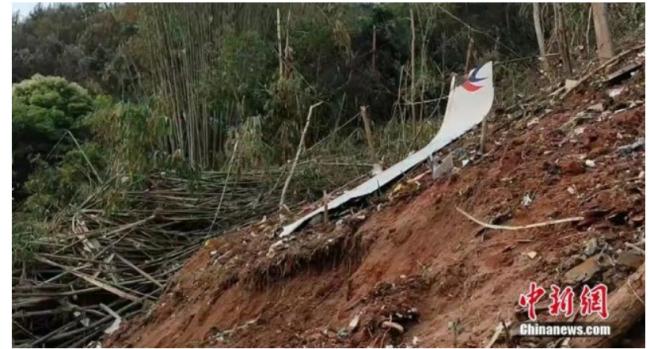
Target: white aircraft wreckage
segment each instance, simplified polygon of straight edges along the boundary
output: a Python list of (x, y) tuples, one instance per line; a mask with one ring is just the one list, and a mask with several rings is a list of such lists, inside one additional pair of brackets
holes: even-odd
[[(483, 65), (472, 70), (465, 81), (461, 85), (454, 87), (454, 82), (452, 78), (452, 88), (449, 95), (443, 122), (438, 132), (431, 142), (421, 149), (349, 191), (345, 191), (342, 195), (327, 203), (327, 209), (332, 210), (352, 200), (367, 196), (391, 182), (453, 141), (481, 122), (488, 114), (492, 106), (494, 95), (492, 62), (488, 62)], [(312, 218), (325, 211), (325, 206), (321, 207), (307, 214), (294, 222), (283, 227), (280, 237), (288, 236)]]

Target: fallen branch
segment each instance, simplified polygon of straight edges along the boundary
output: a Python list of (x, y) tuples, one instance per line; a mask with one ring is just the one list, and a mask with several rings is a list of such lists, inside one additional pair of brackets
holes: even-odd
[(555, 220), (537, 223), (519, 226), (498, 225), (486, 223), (479, 220), (475, 218), (469, 214), (458, 207), (456, 207), (456, 210), (463, 214), (463, 215), (469, 219), (485, 228), (501, 230), (518, 230), (534, 228), (545, 226), (565, 223), (569, 222), (580, 221), (584, 219), (583, 217), (573, 217)]
[[(570, 343), (572, 347), (611, 347), (617, 344), (617, 341), (623, 336), (639, 321), (643, 320), (645, 309), (643, 299), (645, 295), (645, 266), (641, 265), (636, 272), (629, 276), (627, 282), (608, 295), (608, 304), (609, 316), (606, 321), (608, 325), (611, 325), (612, 332), (610, 336), (594, 337), (585, 337), (573, 338)], [(584, 319), (584, 323), (603, 323), (598, 314), (593, 314)]]
[(230, 176), (232, 167), (236, 154), (239, 141), (239, 137), (237, 137), (233, 149), (231, 157), (229, 161), (226, 177), (222, 190), (220, 197), (218, 206), (210, 226), (209, 231), (211, 233), (214, 225), (221, 209), (224, 197)]
[(631, 243), (627, 242), (625, 242), (624, 245), (635, 250), (644, 255), (645, 255), (645, 250)]
[(135, 302), (140, 302), (140, 298), (125, 292), (105, 283), (98, 280), (89, 275), (76, 271), (69, 267), (56, 263), (38, 255), (33, 258), (39, 261), (53, 266), (58, 267), (80, 278), (93, 285), (103, 289), (119, 297)]
[[(147, 279), (155, 284), (160, 288), (164, 288), (164, 285), (147, 273), (142, 270), (125, 258), (119, 254), (115, 252), (115, 256), (127, 265), (132, 268), (137, 272)], [(100, 304), (101, 307), (104, 304)]]
[(303, 147), (305, 142), (305, 138), (308, 127), (309, 126), (313, 109), (317, 107), (323, 103), (323, 100), (317, 103), (310, 106), (305, 125), (303, 129), (297, 151), (289, 173), (282, 190), (278, 207), (281, 208), (283, 207), (287, 190), (293, 175)]
[(617, 62), (622, 58), (630, 53), (634, 52), (645, 47), (645, 43), (622, 52), (621, 53), (605, 62), (595, 69), (588, 73), (584, 75), (581, 79), (577, 81), (575, 85), (570, 88), (566, 89), (566, 90), (559, 98), (559, 100), (563, 100), (567, 96), (575, 89), (594, 75), (599, 72)]

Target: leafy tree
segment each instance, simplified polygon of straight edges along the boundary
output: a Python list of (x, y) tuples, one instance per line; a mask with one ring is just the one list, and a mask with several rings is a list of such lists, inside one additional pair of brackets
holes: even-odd
[(22, 184), (32, 172), (35, 167), (34, 163), (39, 159), (48, 163), (53, 163), (59, 160), (57, 154), (62, 154), (72, 146), (73, 139), (63, 139), (69, 131), (71, 135), (83, 138), (84, 135), (78, 121), (93, 109), (93, 100), (85, 89), (60, 77), (46, 77), (39, 75), (35, 75), (31, 78), (13, 86), (12, 95), (12, 131), (13, 161), (13, 182), (19, 198), (24, 195)]

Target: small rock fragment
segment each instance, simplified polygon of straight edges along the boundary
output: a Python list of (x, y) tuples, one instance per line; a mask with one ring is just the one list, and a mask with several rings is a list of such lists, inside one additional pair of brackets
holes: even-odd
[(537, 252), (535, 251), (530, 251), (525, 253), (530, 259), (535, 259), (536, 255), (537, 257)]
[(412, 344), (413, 346), (417, 346), (418, 345), (420, 340), (419, 341), (419, 337), (415, 336), (414, 336), (412, 340)]
[(585, 245), (584, 254), (589, 257), (596, 253), (596, 252), (598, 248), (598, 242), (596, 238), (591, 238), (593, 239), (588, 240), (586, 244)]
[(622, 153), (630, 153), (639, 149), (644, 148), (644, 138), (639, 138), (634, 142), (630, 144), (618, 147), (617, 150), (618, 151)]
[(360, 313), (357, 313), (350, 322), (348, 326), (348, 329), (351, 334), (357, 327), (359, 323), (360, 319)]
[(617, 88), (613, 88), (607, 91), (608, 95), (610, 98), (614, 98), (621, 94), (625, 88), (624, 86)]
[(585, 160), (585, 165), (588, 167), (592, 168), (596, 166), (595, 162), (592, 160), (589, 159)]
[(596, 256), (587, 259), (575, 267), (565, 273), (564, 278), (565, 283), (568, 284), (575, 285), (573, 284), (583, 283), (591, 279), (600, 269), (600, 265), (598, 264)]
[(570, 90), (577, 86), (578, 82), (577, 80), (567, 79), (565, 81), (565, 90), (569, 91)]
[(400, 334), (404, 332), (404, 327), (401, 325), (395, 322), (389, 321), (385, 321), (380, 325), (384, 328), (388, 329), (392, 329), (400, 333)]
[(597, 103), (593, 105), (592, 105), (587, 108), (587, 110), (591, 111), (600, 112), (604, 111), (604, 107), (602, 103)]
[(617, 264), (622, 265), (631, 269), (635, 269), (641, 265), (644, 261), (644, 256), (637, 253), (633, 251), (623, 251), (618, 257), (616, 261)]
[(539, 118), (533, 118), (532, 120), (528, 122), (526, 126), (529, 127), (533, 126), (539, 123)]
[(558, 164), (563, 174), (574, 175), (576, 175), (581, 174), (585, 172), (585, 169), (581, 162), (575, 159), (565, 159), (561, 161)]

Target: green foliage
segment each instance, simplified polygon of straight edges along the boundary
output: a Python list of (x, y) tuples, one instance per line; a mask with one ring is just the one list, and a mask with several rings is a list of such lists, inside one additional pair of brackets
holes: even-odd
[(64, 4), (38, 5), (31, 14), (23, 20), (15, 19), (12, 26), (12, 81), (17, 82), (26, 79), (35, 74), (62, 76), (71, 81), (79, 82), (95, 91), (102, 90), (108, 93), (128, 97), (126, 90), (132, 91), (137, 82), (131, 75), (135, 68), (133, 62), (119, 61), (123, 56), (121, 51), (123, 43), (135, 33), (134, 5), (124, 4), (117, 6), (108, 4), (74, 3)]
[(249, 114), (254, 115), (262, 112), (263, 102), (266, 97), (264, 87), (270, 80), (276, 68), (277, 62), (271, 43), (262, 39), (259, 33), (252, 31), (246, 31), (240, 34), (232, 34), (225, 37), (211, 80), (207, 82), (214, 93), (208, 97), (217, 103), (224, 100), (231, 100), (245, 104), (245, 109)]
[(30, 261), (33, 254), (38, 251), (39, 246), (34, 242), (46, 235), (47, 228), (47, 224), (42, 221), (24, 214), (14, 214), (12, 218), (13, 222), (12, 227), (12, 265), (16, 266), (22, 263)]
[(53, 166), (40, 160), (35, 170), (24, 185), (29, 196), (25, 199), (22, 209), (43, 218), (49, 217), (65, 207), (76, 198), (83, 199), (92, 191), (93, 185), (100, 180), (95, 171), (106, 168), (107, 153), (97, 143), (87, 142), (79, 148), (73, 148), (65, 153), (58, 164)]
[(65, 137), (68, 130), (79, 135), (83, 133), (79, 121), (93, 109), (93, 101), (85, 89), (60, 77), (44, 77), (40, 75), (35, 75), (30, 79), (14, 85), (12, 93), (12, 132), (14, 183), (19, 197), (23, 194), (21, 186), (33, 170), (33, 162), (37, 159), (51, 163), (58, 161), (58, 154), (62, 154), (73, 145), (71, 141)]
[(102, 96), (97, 98), (97, 110), (84, 120), (84, 124), (91, 132), (94, 140), (104, 149), (110, 150), (107, 154), (113, 167), (111, 172), (120, 172), (125, 171), (131, 174), (141, 173), (156, 165), (160, 165), (167, 158), (160, 151), (162, 136), (167, 133), (168, 121), (161, 116), (153, 113), (147, 105), (130, 103), (114, 103), (110, 97)]

